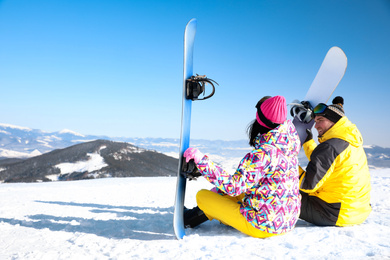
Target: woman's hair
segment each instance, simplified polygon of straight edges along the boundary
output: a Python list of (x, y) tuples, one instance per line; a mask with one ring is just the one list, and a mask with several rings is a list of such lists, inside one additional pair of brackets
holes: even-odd
[[(270, 129), (267, 128), (259, 124), (256, 119), (252, 121), (247, 128), (247, 132), (249, 139), (249, 145), (253, 147), (255, 146), (255, 138), (260, 134), (258, 133), (263, 134), (267, 133)], [(264, 96), (263, 98), (259, 100), (256, 106), (257, 109), (260, 109), (261, 104), (266, 100), (269, 98), (272, 98), (269, 96)]]

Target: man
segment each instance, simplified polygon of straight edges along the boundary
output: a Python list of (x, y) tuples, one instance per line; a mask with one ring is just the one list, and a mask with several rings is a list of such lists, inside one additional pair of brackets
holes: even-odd
[(302, 197), (302, 202), (300, 218), (308, 222), (321, 226), (346, 226), (359, 224), (365, 221), (371, 211), (370, 200), (370, 177), (366, 155), (362, 146), (363, 142), (362, 136), (356, 126), (350, 122), (344, 113), (343, 107), (344, 101), (342, 97), (337, 97), (333, 100), (333, 104), (328, 106), (322, 103), (315, 107), (313, 111), (315, 123), (315, 127), (318, 132), (318, 140), (320, 144), (317, 146), (312, 137), (310, 130), (308, 130), (308, 136), (303, 145), (306, 156), (310, 159), (305, 172), (300, 167), (300, 190)]

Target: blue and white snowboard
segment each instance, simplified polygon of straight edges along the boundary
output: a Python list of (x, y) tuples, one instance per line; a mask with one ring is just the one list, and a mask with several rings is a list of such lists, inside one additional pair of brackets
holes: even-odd
[[(326, 103), (333, 93), (336, 88), (343, 77), (345, 73), (347, 66), (347, 58), (344, 52), (338, 47), (332, 47), (328, 52), (325, 57), (319, 70), (306, 95), (303, 101), (308, 101), (313, 109), (316, 106), (320, 103)], [(297, 130), (302, 144), (305, 140), (307, 136), (306, 129), (311, 129), (314, 124), (314, 120), (310, 120), (310, 122), (303, 120), (299, 119), (298, 115), (295, 115), (293, 121), (294, 124)], [(300, 104), (294, 103), (292, 105), (299, 108)]]
[(184, 220), (183, 215), (184, 204), (186, 184), (186, 179), (182, 172), (182, 166), (183, 162), (182, 158), (185, 151), (189, 146), (190, 140), (190, 128), (191, 116), (192, 100), (186, 98), (186, 80), (190, 78), (193, 74), (193, 56), (194, 42), (197, 24), (197, 19), (193, 19), (188, 22), (185, 30), (184, 41), (184, 61), (183, 84), (182, 109), (181, 130), (181, 135), (179, 157), (179, 163), (177, 181), (176, 195), (174, 209), (174, 214), (173, 223), (175, 234), (178, 239), (182, 239), (185, 234)]

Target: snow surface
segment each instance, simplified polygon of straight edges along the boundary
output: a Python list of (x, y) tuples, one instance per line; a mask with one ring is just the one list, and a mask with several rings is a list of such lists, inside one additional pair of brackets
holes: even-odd
[[(58, 168), (59, 168), (61, 174), (67, 174), (75, 172), (87, 172), (85, 171), (92, 172), (98, 170), (104, 167), (108, 166), (105, 162), (103, 157), (97, 152), (95, 153), (86, 153), (89, 158), (89, 159), (85, 161), (79, 161), (72, 163), (61, 163), (54, 166)], [(101, 149), (107, 148), (104, 146)]]
[(0, 148), (0, 157), (11, 158), (28, 158), (41, 155), (42, 153), (36, 149), (34, 151), (30, 152), (19, 152), (17, 151)]
[(1, 128), (2, 127), (16, 129), (26, 131), (32, 131), (32, 129), (27, 127), (18, 126), (10, 124), (2, 123), (0, 123)]
[(82, 137), (86, 137), (84, 135), (68, 129), (64, 129), (60, 131), (57, 133), (62, 134), (69, 134), (78, 136)]
[[(189, 229), (183, 240), (176, 240), (172, 225), (176, 181), (176, 177), (130, 178), (115, 178), (65, 182), (0, 184), (0, 259), (228, 259), (390, 259), (390, 253), (390, 169), (372, 170), (372, 203), (373, 211), (364, 224), (351, 227), (317, 227), (299, 220), (295, 229), (289, 234), (265, 239), (256, 239), (245, 235), (216, 221), (207, 222), (194, 229)], [(204, 179), (187, 183), (186, 207), (195, 206), (195, 193), (202, 188), (212, 188)]]

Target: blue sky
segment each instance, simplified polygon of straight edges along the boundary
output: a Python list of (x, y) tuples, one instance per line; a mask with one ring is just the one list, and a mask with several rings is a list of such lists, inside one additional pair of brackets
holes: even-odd
[(386, 0), (250, 1), (217, 1), (83, 0), (0, 0), (0, 122), (49, 131), (58, 131), (66, 128), (84, 134), (132, 137), (153, 137), (178, 138), (180, 133), (183, 56), (183, 34), (186, 23), (192, 18), (197, 18), (198, 22), (194, 54), (194, 73), (205, 74), (219, 83), (214, 97), (206, 101), (194, 102), (193, 107), (191, 137), (197, 139), (214, 139), (231, 140), (246, 139), (246, 128), (255, 115), (255, 104), (263, 95), (284, 95), (288, 102), (304, 97), (328, 50), (333, 46), (342, 47), (348, 58), (348, 66), (345, 76), (332, 97), (339, 95), (344, 96), (346, 115), (361, 129), (366, 145), (373, 144), (390, 147), (388, 135), (390, 124), (388, 110), (390, 79), (390, 1)]

